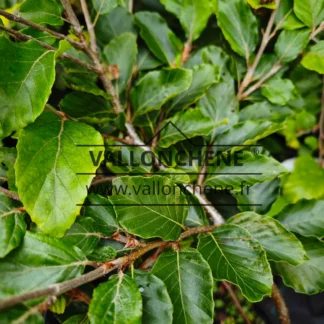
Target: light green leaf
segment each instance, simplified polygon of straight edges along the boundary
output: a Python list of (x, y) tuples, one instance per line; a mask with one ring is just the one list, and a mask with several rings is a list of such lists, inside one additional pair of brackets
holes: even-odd
[(283, 106), (288, 102), (292, 100), (294, 100), (298, 98), (298, 93), (294, 85), (291, 81), (292, 80), (288, 79), (273, 78), (268, 81), (262, 86), (261, 91), (262, 95), (266, 97), (270, 102), (274, 104)]
[(201, 109), (196, 108), (194, 109), (190, 109), (179, 113), (170, 119), (165, 121), (161, 128), (159, 143), (160, 147), (166, 148), (174, 144), (187, 138), (192, 138), (198, 136), (206, 136), (210, 133), (213, 128), (213, 124), (210, 118), (206, 116), (202, 113)]
[(312, 28), (318, 26), (324, 19), (324, 1), (322, 0), (294, 0), (294, 11), (297, 17), (304, 23), (309, 27)]
[(175, 15), (180, 21), (182, 27), (185, 31), (187, 39), (191, 41), (195, 41), (200, 35), (206, 26), (209, 18), (212, 13), (212, 4), (210, 0), (202, 0), (198, 2), (194, 0), (161, 0), (161, 3), (165, 6), (167, 10)]
[(304, 236), (315, 236), (319, 238), (324, 238), (324, 221), (323, 216), (324, 200), (316, 200), (308, 201), (302, 200), (297, 203), (293, 205), (289, 205), (286, 207), (276, 216), (281, 223), (289, 230)]
[(293, 11), (293, 7), (294, 1), (292, 0), (281, 0), (280, 3), (279, 7), (276, 14), (275, 21), (278, 29), (281, 29), (292, 30), (301, 28), (305, 26), (297, 17)]
[[(66, 230), (70, 228), (79, 212), (87, 193), (86, 185), (90, 185), (94, 173), (103, 157), (99, 157), (98, 165), (94, 166), (90, 152), (96, 157), (99, 150), (95, 145), (102, 145), (103, 141), (101, 135), (91, 127), (80, 123), (61, 119), (50, 111), (45, 112), (33, 123), (20, 132), (17, 146), (18, 156), (15, 166), (18, 191), (21, 200), (32, 219), (43, 232), (59, 237), (63, 236)], [(95, 146), (77, 146), (82, 144)], [(87, 173), (81, 176), (77, 173)]]
[(14, 131), (24, 127), (35, 120), (42, 112), (50, 94), (55, 75), (55, 65), (54, 52), (47, 50), (40, 46), (37, 42), (31, 41), (24, 43), (13, 43), (4, 37), (0, 37), (0, 52), (2, 53), (0, 61), (0, 139), (9, 135)]
[(304, 55), (302, 60), (301, 63), (303, 66), (309, 70), (315, 71), (321, 74), (324, 74), (324, 41), (319, 41), (318, 43), (311, 47), (309, 51)]
[[(82, 122), (93, 124), (104, 123), (116, 119), (116, 115), (113, 111), (113, 109), (109, 101), (100, 96), (78, 91), (73, 91), (75, 92), (68, 93), (60, 103), (59, 105), (62, 111), (72, 118), (74, 118)], [(91, 109), (88, 108), (91, 107)]]
[(174, 98), (172, 100), (168, 106), (167, 110), (172, 112), (181, 110), (191, 105), (200, 99), (211, 85), (219, 81), (219, 67), (208, 64), (203, 64), (192, 67), (192, 81), (190, 87), (185, 91), (179, 94)]
[(225, 0), (218, 0), (218, 7), (216, 13), (218, 23), (226, 39), (230, 44), (234, 51), (248, 60), (255, 49), (258, 42), (258, 25), (257, 20), (245, 0), (233, 0), (229, 1)]
[(199, 240), (198, 249), (209, 264), (212, 270), (215, 280), (226, 280), (238, 286), (241, 290), (243, 294), (249, 301), (254, 302), (260, 301), (266, 295), (270, 295), (273, 281), (270, 266), (266, 258), (266, 254), (258, 242), (251, 237), (247, 230), (242, 227), (235, 225), (223, 225), (209, 234), (199, 235)]
[(53, 0), (25, 0), (21, 5), (19, 9), (22, 17), (33, 22), (38, 24), (61, 25), (63, 24), (63, 20), (61, 16), (63, 9), (59, 1)]
[(308, 29), (302, 29), (300, 30), (283, 30), (280, 34), (275, 45), (275, 52), (280, 62), (287, 63), (297, 58), (298, 56), (304, 49), (308, 44), (311, 31)]
[(199, 252), (193, 249), (185, 249), (185, 250), (173, 252), (166, 252), (160, 255), (153, 268), (152, 273), (163, 281), (166, 286), (172, 302), (174, 310), (173, 315), (173, 324), (188, 324), (205, 323), (203, 324), (213, 323), (214, 308), (213, 301), (213, 280), (210, 268), (207, 263), (202, 257)]
[[(179, 187), (169, 178), (158, 176), (154, 176), (147, 178), (139, 176), (125, 177), (113, 179), (114, 190), (113, 195), (109, 198), (116, 212), (119, 223), (126, 231), (144, 238), (160, 237), (164, 240), (174, 240), (178, 238), (184, 228), (184, 222), (187, 215), (188, 211), (185, 195), (181, 192)], [(127, 191), (117, 193), (117, 188), (122, 188)]]
[(324, 258), (324, 243), (320, 241), (315, 238), (307, 238), (299, 237), (302, 243), (307, 254), (308, 260), (302, 264), (297, 266), (293, 266), (286, 263), (276, 263), (275, 267), (275, 271), (279, 273), (283, 280), (284, 284), (294, 289), (296, 292), (310, 295), (318, 293), (324, 291), (324, 280), (323, 282), (324, 270), (323, 266)]
[(111, 203), (108, 199), (96, 194), (90, 194), (87, 198), (88, 203), (84, 206), (84, 215), (92, 218), (95, 222), (95, 230), (99, 233), (106, 236), (112, 236), (119, 228), (117, 223), (114, 209)]
[(252, 0), (251, 0), (247, 0), (247, 1), (252, 8), (257, 9), (262, 8), (275, 9), (276, 7), (276, 2), (275, 0), (271, 1)]
[(298, 239), (276, 220), (271, 217), (266, 216), (262, 216), (256, 213), (250, 212), (245, 212), (232, 217), (227, 221), (231, 224), (238, 225), (245, 228), (253, 238), (257, 240), (265, 250), (267, 254), (267, 259), (275, 261), (284, 261), (295, 266), (302, 263), (306, 260), (306, 255), (302, 245)]
[(66, 233), (62, 239), (65, 242), (70, 245), (76, 246), (82, 250), (85, 255), (91, 254), (97, 245), (100, 239), (100, 234), (96, 232), (95, 227), (95, 222), (92, 218), (88, 217), (84, 217), (80, 216), (82, 217), (78, 217), (76, 221), (72, 226)]
[(13, 295), (17, 295), (25, 292), (43, 288), (55, 283), (69, 280), (81, 275), (87, 262), (85, 257), (81, 250), (70, 245), (65, 244), (61, 240), (44, 235), (27, 232), (21, 246), (12, 252), (4, 259), (0, 260), (0, 270), (1, 274), (0, 289), (0, 298), (5, 298)]
[(143, 311), (142, 324), (171, 324), (173, 315), (173, 306), (165, 285), (162, 280), (157, 277), (150, 272), (135, 270), (135, 279), (142, 296), (143, 304)]
[(284, 125), (275, 123), (265, 120), (246, 120), (246, 121), (236, 124), (223, 133), (216, 137), (214, 144), (215, 146), (219, 145), (218, 149), (219, 151), (231, 149), (237, 145), (239, 149), (239, 145), (250, 145), (255, 143), (259, 140), (268, 136), (282, 129)]
[(8, 253), (14, 249), (19, 246), (25, 234), (26, 228), (26, 224), (24, 220), (24, 214), (14, 207), (12, 202), (4, 193), (0, 193), (0, 248), (0, 258), (5, 257)]
[(137, 116), (145, 114), (153, 110), (158, 110), (169, 100), (189, 88), (192, 80), (192, 71), (183, 69), (164, 69), (147, 73), (133, 88), (131, 92), (131, 100), (134, 111), (133, 118)]
[(134, 34), (130, 33), (125, 33), (115, 37), (104, 49), (103, 52), (105, 61), (111, 66), (116, 65), (118, 66), (119, 74), (119, 78), (115, 83), (115, 87), (118, 93), (120, 93), (124, 90), (128, 83), (131, 77), (136, 60), (137, 50), (136, 38)]
[(105, 15), (111, 12), (118, 4), (118, 0), (92, 0), (93, 4), (93, 6), (97, 12), (97, 13), (101, 15)]
[(157, 13), (143, 11), (135, 14), (135, 22), (140, 29), (140, 34), (153, 54), (162, 62), (171, 66), (180, 54), (182, 47), (180, 42), (172, 31), (168, 27), (166, 21)]
[(233, 155), (231, 165), (227, 166), (220, 162), (220, 166), (212, 167), (208, 167), (208, 174), (205, 184), (213, 186), (221, 185), (222, 186), (232, 186), (236, 190), (241, 190), (241, 186), (251, 185), (268, 181), (283, 175), (289, 171), (281, 165), (283, 164), (270, 157), (263, 155), (255, 155), (247, 151), (239, 154), (238, 156), (239, 162), (243, 166), (233, 166)]
[(109, 280), (99, 285), (94, 291), (92, 299), (89, 308), (88, 316), (91, 324), (123, 324), (128, 323), (137, 324), (141, 324), (142, 312), (142, 299), (135, 280), (121, 272), (120, 274), (111, 276)]
[(289, 176), (286, 180), (283, 185), (283, 192), (285, 197), (292, 203), (296, 202), (301, 199), (320, 199), (324, 198), (324, 171), (312, 157), (308, 155), (303, 155), (295, 159), (294, 170)]

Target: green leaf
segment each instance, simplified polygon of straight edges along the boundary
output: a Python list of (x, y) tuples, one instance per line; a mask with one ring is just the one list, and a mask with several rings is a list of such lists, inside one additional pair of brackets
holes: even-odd
[(318, 43), (311, 47), (309, 51), (304, 55), (302, 60), (301, 63), (303, 66), (309, 70), (315, 71), (321, 74), (324, 74), (324, 41), (319, 41)]
[(259, 140), (279, 131), (283, 128), (283, 124), (278, 124), (265, 120), (246, 120), (246, 121), (236, 124), (223, 133), (216, 137), (216, 140), (214, 141), (214, 145), (219, 145), (218, 151), (231, 149), (233, 147), (241, 145), (250, 145), (255, 143)]
[(275, 21), (278, 29), (281, 29), (292, 30), (301, 28), (305, 26), (297, 17), (293, 11), (293, 7), (294, 1), (292, 0), (281, 0), (280, 3), (279, 7), (276, 14)]
[(165, 285), (162, 280), (157, 277), (150, 272), (135, 270), (135, 279), (142, 296), (143, 304), (143, 311), (142, 324), (165, 324), (172, 323), (173, 311), (173, 306)]
[(0, 192), (0, 238), (1, 236), (0, 245), (0, 258), (5, 257), (8, 253), (14, 249), (19, 246), (25, 234), (26, 230), (26, 224), (24, 220), (24, 214), (15, 208), (11, 200), (4, 194)]
[(91, 324), (123, 324), (128, 323), (137, 324), (141, 324), (142, 312), (142, 299), (135, 280), (121, 272), (120, 274), (111, 276), (109, 280), (99, 285), (94, 291), (92, 299), (89, 308), (88, 316)]
[(141, 71), (144, 70), (151, 70), (156, 68), (163, 64), (159, 61), (146, 47), (142, 46), (140, 46), (138, 52), (136, 64), (136, 68)]
[(254, 302), (260, 301), (266, 295), (271, 295), (272, 281), (272, 276), (270, 266), (266, 258), (266, 254), (258, 242), (251, 237), (247, 230), (242, 227), (235, 225), (223, 225), (209, 234), (199, 235), (199, 240), (198, 249), (209, 264), (212, 270), (215, 280), (226, 280), (236, 285), (241, 289), (242, 293), (249, 301)]
[(0, 168), (3, 172), (2, 176), (7, 178), (8, 186), (11, 191), (17, 192), (15, 174), (14, 166), (17, 156), (17, 152), (16, 148), (1, 147), (0, 150)]
[(300, 30), (284, 30), (281, 32), (275, 45), (275, 52), (280, 62), (287, 63), (297, 58), (298, 56), (304, 49), (307, 46), (311, 32), (309, 29), (302, 29)]
[[(0, 312), (1, 323), (3, 324), (14, 323), (23, 316), (30, 311), (30, 308), (24, 305), (19, 305), (12, 308)], [(39, 313), (34, 313), (29, 316), (28, 315), (28, 319), (24, 321), (24, 324), (43, 324), (44, 320), (43, 316)]]
[(180, 54), (181, 49), (182, 45), (175, 35), (168, 27), (166, 21), (157, 13), (143, 11), (135, 14), (135, 22), (140, 29), (140, 34), (153, 54), (162, 62), (171, 66)]
[(4, 37), (0, 37), (0, 52), (2, 53), (0, 61), (0, 97), (0, 139), (9, 135), (14, 131), (24, 127), (35, 120), (42, 112), (50, 94), (55, 75), (55, 66), (54, 51), (46, 50), (35, 41), (31, 41), (24, 43), (13, 43)]
[(132, 33), (136, 35), (136, 30), (134, 25), (133, 16), (127, 9), (119, 6), (114, 9), (107, 15), (100, 15), (96, 24), (95, 29), (96, 35), (99, 41), (104, 45), (108, 44), (111, 40), (117, 36), (122, 34), (128, 32)]
[(306, 25), (311, 28), (318, 26), (324, 19), (324, 1), (322, 0), (294, 0), (294, 11), (297, 17)]
[(56, 42), (56, 38), (50, 34), (49, 33), (37, 30), (31, 27), (26, 28), (22, 29), (21, 28), (20, 32), (26, 35), (28, 35), (34, 38), (47, 44), (52, 45)]
[(61, 25), (63, 24), (63, 20), (61, 16), (63, 9), (59, 1), (53, 0), (25, 0), (21, 5), (19, 9), (20, 13), (23, 18), (31, 21), (38, 24)]
[(201, 109), (196, 108), (194, 109), (190, 109), (179, 113), (170, 119), (165, 121), (161, 129), (159, 143), (160, 147), (166, 148), (178, 142), (187, 138), (192, 138), (198, 136), (206, 136), (210, 133), (213, 128), (213, 124), (210, 118), (206, 116), (202, 113)]
[(90, 322), (88, 318), (87, 314), (77, 314), (79, 315), (74, 315), (70, 317), (62, 323), (65, 324), (89, 324)]
[(84, 217), (80, 216), (82, 217), (78, 217), (76, 221), (68, 231), (67, 231), (62, 240), (67, 243), (71, 245), (76, 246), (82, 250), (85, 255), (91, 254), (97, 245), (100, 239), (100, 234), (96, 232), (95, 227), (95, 222), (92, 218), (88, 217)]
[[(188, 212), (185, 196), (171, 179), (159, 176), (153, 176), (148, 178), (137, 176), (130, 177), (127, 176), (113, 179), (114, 190), (110, 200), (113, 205), (116, 212), (119, 223), (126, 231), (144, 238), (160, 237), (164, 240), (174, 240), (178, 238), (184, 228), (184, 222)], [(122, 193), (120, 188), (127, 191)], [(119, 194), (116, 189), (120, 190)]]
[(244, 186), (271, 180), (288, 172), (279, 162), (272, 158), (264, 155), (255, 155), (249, 152), (243, 152), (238, 155), (239, 162), (243, 166), (236, 166), (230, 165), (228, 166), (220, 164), (220, 166), (208, 167), (208, 174), (205, 184), (213, 186), (232, 186), (234, 190), (241, 190), (241, 185), (245, 182)]
[(252, 0), (251, 0), (247, 0), (247, 1), (252, 8), (257, 9), (262, 8), (275, 9), (276, 7), (276, 2), (275, 0), (271, 1)]
[(247, 106), (240, 111), (240, 121), (257, 120), (265, 120), (269, 121), (280, 122), (286, 119), (286, 117), (293, 115), (294, 111), (288, 107), (282, 106), (274, 105), (267, 101), (262, 101)]
[(283, 185), (283, 192), (286, 198), (292, 203), (296, 202), (301, 199), (320, 199), (324, 198), (324, 171), (312, 157), (308, 155), (304, 155), (299, 157), (295, 160), (294, 170), (289, 176), (286, 180)]
[(292, 80), (288, 79), (273, 78), (268, 81), (262, 86), (261, 91), (262, 95), (266, 97), (270, 102), (276, 105), (280, 105), (283, 106), (288, 102), (292, 100), (297, 99), (298, 95), (298, 93), (294, 85), (291, 81)]
[[(112, 107), (109, 101), (100, 96), (78, 91), (74, 91), (66, 95), (63, 100), (61, 100), (59, 105), (62, 111), (67, 114), (67, 115), (80, 121), (92, 124), (102, 123), (110, 121), (116, 119), (116, 115), (113, 111)], [(91, 107), (91, 109), (88, 108)]]
[(197, 197), (193, 195), (187, 195), (188, 207), (189, 205), (188, 215), (186, 219), (185, 225), (189, 227), (196, 227), (209, 225), (209, 223), (205, 212), (203, 207), (200, 203)]
[(11, 253), (4, 259), (0, 260), (0, 270), (1, 274), (0, 289), (0, 298), (5, 298), (13, 295), (17, 295), (25, 292), (43, 288), (55, 283), (69, 280), (81, 275), (87, 262), (85, 257), (81, 250), (70, 245), (65, 244), (61, 240), (44, 235), (28, 232), (26, 232), (22, 245)]
[(133, 88), (131, 92), (131, 100), (134, 111), (133, 118), (137, 116), (145, 114), (153, 110), (158, 110), (169, 100), (189, 88), (192, 80), (192, 71), (183, 69), (164, 69), (147, 73)]
[(255, 49), (258, 42), (258, 25), (257, 20), (245, 0), (233, 0), (229, 1), (225, 0), (219, 0), (217, 11), (216, 10), (217, 21), (226, 39), (230, 44), (234, 51), (248, 60)]
[(168, 106), (168, 111), (179, 111), (191, 105), (200, 99), (211, 85), (219, 81), (219, 67), (208, 64), (203, 64), (192, 67), (192, 81), (190, 87), (185, 91), (179, 94), (174, 98), (172, 100)]
[(173, 324), (213, 323), (214, 308), (213, 301), (213, 280), (210, 268), (207, 263), (202, 257), (199, 252), (193, 249), (185, 249), (185, 250), (173, 252), (166, 252), (160, 255), (153, 268), (152, 273), (163, 281), (166, 286), (172, 302), (174, 310), (173, 315)]
[(275, 270), (279, 273), (283, 280), (284, 284), (294, 289), (296, 292), (310, 295), (318, 293), (324, 291), (324, 284), (323, 280), (324, 272), (323, 266), (324, 258), (324, 243), (320, 241), (315, 238), (305, 238), (301, 237), (300, 239), (303, 244), (305, 250), (309, 259), (302, 264), (297, 266), (293, 266), (286, 263), (276, 263)]
[(302, 200), (297, 203), (293, 205), (289, 205), (285, 208), (276, 216), (281, 223), (289, 230), (304, 236), (315, 236), (319, 238), (324, 238), (324, 221), (322, 216), (323, 212), (324, 204), (324, 200), (316, 200), (308, 201)]
[(117, 0), (92, 0), (93, 6), (97, 12), (97, 13), (101, 15), (105, 15), (109, 13), (116, 7), (117, 7), (119, 1)]
[(256, 213), (250, 212), (245, 212), (232, 217), (227, 221), (231, 224), (238, 225), (245, 228), (253, 238), (257, 240), (265, 250), (267, 254), (267, 259), (275, 261), (284, 261), (295, 266), (302, 263), (306, 260), (306, 255), (302, 245), (298, 239), (276, 220), (267, 216), (262, 216)]
[(112, 236), (119, 228), (116, 219), (116, 215), (113, 207), (111, 203), (108, 199), (96, 194), (90, 194), (87, 198), (88, 203), (84, 208), (84, 215), (92, 218), (95, 222), (95, 230), (99, 233), (106, 236)]
[(212, 13), (212, 5), (210, 0), (202, 0), (198, 2), (194, 0), (176, 0), (178, 1), (170, 0), (161, 0), (161, 3), (165, 6), (167, 10), (175, 15), (180, 21), (181, 25), (184, 30), (186, 34), (186, 38), (191, 41), (195, 41), (200, 35), (206, 26), (209, 18)]
[(106, 262), (115, 258), (117, 254), (116, 250), (113, 247), (109, 246), (98, 246), (88, 257), (88, 259), (98, 262)]
[(115, 83), (115, 87), (118, 93), (121, 93), (125, 88), (130, 80), (136, 60), (137, 50), (136, 38), (134, 34), (130, 33), (125, 33), (115, 37), (104, 49), (103, 52), (105, 61), (111, 66), (116, 65), (118, 66), (119, 74), (119, 78)]
[[(79, 212), (87, 193), (86, 185), (90, 185), (93, 175), (97, 168), (91, 159), (90, 150), (96, 158), (99, 149), (92, 146), (77, 146), (82, 144), (89, 145), (102, 145), (103, 141), (101, 135), (90, 126), (60, 118), (51, 112), (45, 111), (35, 122), (20, 132), (17, 148), (18, 156), (15, 166), (19, 196), (31, 218), (43, 232), (59, 237), (63, 236), (66, 230), (70, 228)], [(104, 158), (100, 155), (98, 163)], [(86, 175), (78, 175), (78, 173), (86, 173)]]

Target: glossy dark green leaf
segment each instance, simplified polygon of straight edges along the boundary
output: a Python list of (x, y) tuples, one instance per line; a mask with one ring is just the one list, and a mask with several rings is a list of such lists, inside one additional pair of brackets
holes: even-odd
[(90, 260), (98, 262), (106, 262), (115, 258), (117, 254), (115, 249), (113, 247), (109, 246), (100, 246), (96, 248), (95, 249), (88, 257)]
[(265, 83), (262, 87), (261, 90), (262, 95), (266, 97), (270, 102), (276, 105), (280, 105), (282, 106), (286, 104), (287, 102), (298, 98), (298, 93), (294, 85), (290, 79), (286, 79), (274, 78)]
[[(109, 198), (116, 212), (119, 223), (126, 231), (144, 238), (160, 237), (164, 240), (174, 240), (178, 238), (184, 228), (184, 222), (188, 212), (187, 202), (185, 196), (177, 185), (169, 178), (158, 176), (154, 176), (147, 178), (139, 176), (131, 176), (133, 177), (124, 176), (113, 180), (114, 190), (113, 195)], [(126, 190), (122, 193), (121, 189)], [(119, 189), (119, 194), (116, 190)]]
[(12, 252), (4, 259), (0, 259), (0, 270), (1, 274), (0, 287), (0, 298), (5, 298), (13, 295), (17, 295), (27, 291), (31, 291), (42, 288), (47, 287), (52, 284), (72, 279), (82, 274), (84, 268), (87, 263), (86, 258), (80, 249), (67, 244), (58, 239), (35, 233), (27, 232), (21, 246)]
[(223, 225), (209, 234), (199, 235), (199, 240), (198, 249), (209, 264), (212, 270), (215, 280), (226, 280), (238, 286), (246, 298), (252, 302), (260, 301), (266, 295), (271, 295), (272, 277), (270, 266), (266, 258), (266, 254), (258, 242), (252, 238), (247, 230), (242, 227), (235, 225)]
[(252, 11), (245, 0), (234, 0), (230, 1), (224, 0), (219, 0), (217, 6), (216, 14), (218, 23), (226, 39), (230, 44), (233, 50), (240, 55), (248, 59), (255, 49), (258, 42), (258, 25), (257, 20)]
[(324, 243), (315, 238), (306, 238), (300, 237), (301, 241), (309, 259), (300, 265), (296, 266), (293, 266), (286, 263), (276, 263), (275, 267), (275, 271), (279, 273), (283, 280), (284, 284), (294, 289), (296, 292), (310, 295), (318, 293), (324, 291), (324, 284), (323, 279), (324, 271), (323, 267), (324, 257)]
[(139, 70), (149, 70), (154, 69), (163, 64), (159, 61), (146, 47), (142, 46), (143, 47), (139, 47), (136, 64), (136, 68)]
[(294, 11), (297, 17), (304, 23), (309, 27), (312, 28), (318, 26), (324, 19), (324, 1), (322, 0), (294, 0)]
[(92, 299), (89, 308), (88, 316), (91, 324), (123, 324), (128, 323), (137, 324), (141, 324), (142, 312), (142, 300), (140, 292), (134, 279), (120, 272), (120, 274), (111, 276), (109, 280), (99, 285), (94, 291)]
[(19, 246), (25, 234), (26, 228), (26, 224), (24, 220), (24, 213), (15, 208), (11, 200), (4, 194), (0, 192), (0, 238), (1, 236), (0, 245), (0, 258), (2, 258), (8, 254), (12, 250)]
[(90, 322), (88, 318), (87, 314), (77, 314), (79, 315), (74, 315), (70, 317), (62, 323), (65, 324), (89, 324)]
[(294, 2), (293, 0), (281, 0), (280, 3), (279, 7), (276, 14), (275, 21), (278, 29), (281, 29), (292, 30), (301, 28), (305, 26), (302, 22), (298, 19), (293, 10), (293, 6)]
[(112, 11), (118, 5), (119, 1), (117, 0), (92, 0), (93, 4), (94, 7), (97, 13), (97, 14), (104, 15), (105, 15)]
[(321, 41), (311, 47), (309, 51), (304, 55), (302, 60), (301, 63), (303, 66), (309, 70), (315, 71), (321, 74), (324, 74), (324, 41)]
[[(17, 149), (18, 157), (15, 166), (18, 191), (20, 198), (32, 219), (44, 233), (48, 233), (54, 236), (62, 237), (66, 230), (70, 228), (79, 212), (82, 204), (87, 194), (87, 189), (98, 166), (92, 162), (90, 150), (96, 158), (101, 148), (92, 146), (77, 146), (81, 144), (92, 145), (102, 145), (103, 141), (101, 135), (91, 127), (84, 124), (63, 119), (51, 112), (45, 111), (35, 122), (20, 132)], [(103, 157), (99, 156), (99, 164)], [(81, 176), (77, 173), (87, 173)]]
[(62, 239), (65, 242), (70, 245), (76, 246), (82, 250), (85, 255), (91, 254), (97, 245), (100, 239), (100, 234), (96, 232), (95, 227), (95, 222), (92, 218), (80, 216), (72, 226), (66, 233)]
[[(103, 123), (112, 120), (116, 119), (116, 115), (113, 111), (113, 108), (108, 100), (100, 96), (78, 91), (74, 91), (66, 95), (62, 101), (61, 99), (60, 106), (61, 110), (69, 116), (78, 120), (84, 122), (92, 124)], [(88, 108), (91, 107), (91, 109)]]
[[(14, 322), (18, 320), (22, 320), (25, 315), (30, 311), (30, 307), (28, 307), (24, 305), (19, 305), (12, 308), (0, 312), (0, 318), (1, 318), (0, 322), (3, 324), (16, 323)], [(43, 316), (39, 313), (34, 313), (29, 315), (28, 318), (24, 320), (24, 324), (43, 324), (44, 320)]]
[(87, 198), (87, 202), (84, 208), (84, 215), (87, 217), (91, 217), (95, 222), (95, 230), (99, 233), (106, 236), (111, 236), (118, 230), (118, 226), (114, 209), (111, 203), (108, 199), (96, 194), (90, 194)]
[(143, 311), (142, 324), (171, 324), (173, 316), (173, 306), (169, 295), (165, 285), (162, 280), (157, 277), (150, 272), (135, 270), (135, 279), (142, 296), (143, 304)]
[(188, 207), (189, 207), (188, 211), (188, 215), (186, 219), (185, 225), (189, 227), (194, 227), (205, 226), (209, 224), (205, 211), (203, 207), (200, 203), (197, 197), (193, 195), (188, 195), (186, 196), (188, 203)]
[(324, 237), (324, 221), (322, 216), (323, 212), (324, 204), (324, 200), (314, 200), (308, 201), (302, 200), (297, 203), (293, 205), (289, 205), (285, 208), (276, 216), (281, 223), (288, 229), (293, 232), (297, 233), (304, 236), (315, 236), (319, 238)]
[(295, 266), (302, 263), (306, 260), (306, 254), (300, 241), (274, 218), (251, 212), (245, 212), (231, 217), (228, 222), (231, 224), (238, 225), (245, 228), (253, 238), (257, 240), (265, 250), (267, 254), (267, 259), (275, 261), (284, 261)]
[[(1, 113), (0, 118), (0, 139), (9, 135), (14, 131), (24, 127), (35, 120), (42, 112), (50, 94), (54, 79), (55, 73), (54, 68), (55, 66), (54, 51), (46, 50), (35, 41), (31, 41), (24, 43), (13, 43), (4, 37), (0, 37), (0, 50), (2, 54), (0, 61), (0, 109)], [(40, 87), (43, 91), (38, 91)]]
[(132, 106), (134, 110), (133, 119), (137, 116), (145, 114), (153, 110), (158, 110), (169, 100), (189, 88), (192, 80), (192, 71), (183, 69), (162, 69), (164, 70), (149, 72), (132, 88), (131, 95)]
[(275, 45), (275, 52), (280, 62), (285, 63), (289, 62), (297, 58), (297, 57), (304, 49), (308, 44), (311, 31), (308, 29), (303, 29), (299, 30), (285, 30), (281, 32)]
[(174, 144), (187, 138), (192, 138), (198, 136), (206, 136), (210, 133), (213, 128), (213, 124), (210, 118), (204, 115), (200, 108), (193, 108), (179, 113), (170, 119), (165, 121), (164, 125), (162, 125), (159, 142), (160, 147), (166, 148)]
[(153, 54), (162, 62), (171, 66), (180, 54), (181, 49), (182, 45), (175, 35), (169, 28), (166, 22), (158, 13), (144, 11), (135, 14), (135, 22), (140, 29), (140, 34)]
[(215, 83), (219, 81), (219, 67), (208, 64), (203, 64), (192, 67), (192, 81), (190, 87), (185, 91), (179, 94), (174, 98), (172, 100), (168, 106), (168, 111), (179, 111), (189, 106), (199, 100), (205, 93), (210, 86)]
[(19, 11), (22, 17), (35, 23), (41, 24), (58, 25), (63, 25), (63, 20), (61, 16), (63, 8), (59, 1), (55, 0), (26, 0), (20, 5)]
[(231, 186), (236, 190), (241, 190), (242, 186), (251, 185), (271, 180), (288, 172), (288, 170), (280, 163), (273, 158), (262, 155), (255, 155), (247, 151), (239, 154), (238, 161), (243, 166), (234, 166), (234, 157), (232, 152), (232, 164), (227, 166), (222, 162), (220, 166), (208, 167), (208, 174), (205, 184), (213, 186), (222, 185), (224, 188), (226, 185)]
[(9, 189), (12, 191), (17, 192), (15, 174), (14, 166), (17, 156), (17, 152), (16, 148), (1, 147), (0, 150), (0, 169), (2, 173), (0, 177), (0, 180), (2, 175), (3, 179), (1, 180), (6, 180), (8, 184)]
[(213, 323), (214, 308), (212, 295), (213, 291), (213, 281), (211, 271), (208, 265), (199, 252), (193, 249), (185, 249), (185, 250), (173, 252), (166, 252), (160, 255), (152, 270), (153, 274), (158, 277), (165, 283), (173, 305), (173, 324)]
[(124, 90), (128, 83), (131, 77), (136, 60), (137, 51), (136, 36), (131, 33), (125, 33), (115, 37), (103, 50), (105, 60), (107, 64), (111, 66), (116, 65), (118, 66), (119, 78), (115, 83), (115, 87), (118, 93), (120, 93)]
[(19, 30), (23, 33), (23, 34), (28, 35), (34, 38), (47, 44), (52, 45), (56, 42), (56, 38), (48, 33), (46, 32), (40, 31), (30, 27)]
[(193, 0), (183, 0), (179, 1), (169, 0), (161, 0), (162, 4), (166, 7), (166, 11), (167, 10), (175, 15), (180, 21), (182, 27), (185, 31), (187, 40), (193, 41), (197, 39), (206, 26), (209, 18), (213, 11), (212, 5), (211, 1), (207, 0), (202, 0), (198, 2)]

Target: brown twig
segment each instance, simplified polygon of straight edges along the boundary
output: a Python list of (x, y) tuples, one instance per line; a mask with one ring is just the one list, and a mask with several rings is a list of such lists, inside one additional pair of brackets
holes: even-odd
[(240, 303), (240, 302), (237, 297), (231, 286), (228, 282), (224, 281), (221, 281), (222, 284), (228, 292), (233, 302), (240, 313), (244, 320), (247, 324), (251, 324), (251, 323), (247, 315), (244, 311)]
[(291, 324), (288, 310), (283, 297), (279, 289), (276, 284), (273, 284), (272, 289), (272, 294), (271, 296), (275, 304), (276, 308), (277, 314), (281, 322), (281, 324)]
[(324, 76), (323, 79), (323, 86), (321, 102), (321, 112), (319, 124), (319, 162), (321, 167), (324, 167)]
[(0, 187), (0, 192), (4, 193), (6, 195), (10, 198), (14, 200), (20, 201), (19, 195), (9, 190), (2, 187)]
[(324, 22), (322, 22), (319, 27), (312, 32), (310, 36), (310, 39), (314, 39), (316, 35), (317, 36), (320, 32), (324, 31)]
[(185, 44), (183, 50), (181, 58), (181, 66), (183, 66), (188, 60), (189, 59), (192, 48), (192, 42), (190, 38)]

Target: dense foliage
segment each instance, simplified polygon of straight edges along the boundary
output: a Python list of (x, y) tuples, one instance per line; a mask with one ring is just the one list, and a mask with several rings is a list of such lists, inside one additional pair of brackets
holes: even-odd
[[(54, 317), (61, 323), (163, 323), (216, 323), (219, 306), (219, 281), (233, 295), (232, 283), (249, 302), (259, 302), (266, 296), (272, 296), (282, 323), (290, 323), (287, 310), (273, 279), (278, 274), (285, 284), (299, 293), (314, 294), (324, 291), (324, 217), (324, 96), (322, 75), (324, 71), (324, 0), (156, 0), (152, 1), (112, 0), (0, 0), (0, 183), (0, 323), (42, 323)], [(235, 302), (246, 323), (250, 321), (234, 297)]]

